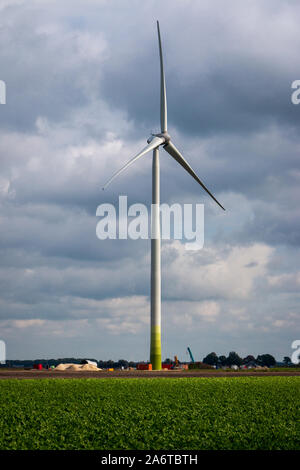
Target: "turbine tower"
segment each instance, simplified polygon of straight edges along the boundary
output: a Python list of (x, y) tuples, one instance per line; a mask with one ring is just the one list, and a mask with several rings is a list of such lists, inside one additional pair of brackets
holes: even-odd
[(202, 187), (219, 206), (224, 210), (224, 208), (202, 182), (172, 142), (167, 130), (167, 108), (166, 91), (162, 49), (159, 23), (157, 20), (157, 27), (159, 48), (160, 64), (160, 112), (161, 132), (157, 134), (152, 134), (147, 140), (148, 145), (141, 150), (137, 155), (130, 160), (108, 180), (102, 189), (105, 189), (111, 182), (115, 178), (137, 160), (149, 152), (153, 150), (152, 175), (152, 203), (151, 226), (151, 325), (150, 348), (150, 360), (153, 370), (161, 370), (161, 241), (160, 218), (160, 178), (159, 147), (162, 146)]

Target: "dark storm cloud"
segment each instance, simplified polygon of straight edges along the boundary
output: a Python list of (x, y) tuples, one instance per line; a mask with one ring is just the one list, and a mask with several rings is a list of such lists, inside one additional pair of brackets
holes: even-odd
[[(292, 17), (279, 1), (277, 10), (272, 8), (270, 3), (265, 1), (261, 11), (251, 12), (251, 6), (248, 19), (243, 8), (228, 12), (211, 9), (207, 15), (195, 6), (182, 12), (181, 26), (178, 31), (178, 17), (172, 14), (166, 19), (162, 10), (162, 25), (170, 126), (181, 130), (185, 135), (189, 134), (202, 136), (221, 133), (247, 134), (272, 124), (293, 125), (300, 119), (296, 107), (291, 105), (291, 83), (298, 74), (297, 58), (291, 51), (292, 39), (288, 30)], [(101, 86), (107, 99), (113, 106), (125, 109), (138, 126), (142, 125), (148, 128), (158, 127), (159, 83), (159, 65), (157, 47), (149, 37), (149, 28), (147, 28), (147, 41), (139, 30), (134, 31), (138, 47), (132, 48), (132, 34), (122, 38), (122, 44), (118, 47), (113, 43), (110, 60), (106, 63)], [(207, 23), (207, 16), (211, 18), (213, 10), (215, 14), (212, 23)], [(282, 52), (284, 46), (290, 50), (284, 58)], [(194, 27), (185, 30), (185, 22)], [(282, 34), (278, 34), (278, 26), (281, 22)], [(128, 33), (126, 22), (122, 30)], [(267, 13), (268, 7), (272, 10), (272, 16)], [(122, 87), (117, 86), (122, 80)], [(223, 37), (220, 41), (220, 30)], [(218, 2), (220, 6), (226, 3)]]
[[(46, 258), (46, 263), (48, 264), (47, 258), (52, 259), (59, 265), (59, 260), (63, 259), (66, 264), (68, 259), (81, 262), (96, 264), (100, 262), (105, 265), (105, 263), (117, 263), (132, 256), (141, 257), (149, 248), (148, 240), (118, 240), (118, 247), (116, 251), (116, 240), (99, 240), (96, 235), (96, 227), (99, 219), (82, 211), (66, 208), (62, 210), (56, 206), (38, 205), (18, 206), (10, 203), (2, 213), (2, 224), (1, 247), (4, 252), (2, 259), (2, 264), (7, 266), (13, 262), (13, 258), (5, 256), (5, 252), (21, 249)], [(39, 265), (39, 258), (25, 259), (29, 268)], [(21, 260), (16, 261), (22, 264)]]
[[(176, 128), (187, 135), (203, 136), (228, 133), (233, 134), (247, 134), (263, 128), (267, 125), (277, 124), (282, 125), (294, 125), (299, 119), (299, 114), (297, 108), (291, 105), (290, 99), (291, 93), (291, 84), (298, 72), (296, 64), (288, 71), (269, 67), (264, 64), (249, 63), (248, 59), (243, 57), (229, 63), (215, 64), (215, 68), (208, 73), (204, 73), (200, 70), (194, 72), (188, 84), (181, 84), (180, 75), (180, 70), (172, 74), (167, 82), (169, 121), (169, 126)], [(159, 127), (158, 115), (159, 93), (153, 91), (159, 87), (158, 72), (155, 78), (145, 57), (137, 57), (125, 70), (117, 68), (112, 70), (107, 66), (103, 79), (102, 87), (108, 101), (114, 106), (120, 106), (128, 112), (130, 117), (135, 120), (137, 126), (142, 125), (150, 130)], [(144, 89), (141, 89), (135, 70), (143, 69), (145, 75), (142, 81)], [(117, 87), (121, 77), (123, 88)]]
[(290, 209), (286, 208), (274, 210), (265, 205), (259, 206), (257, 204), (254, 217), (244, 228), (244, 229), (240, 235), (240, 240), (249, 238), (263, 241), (271, 245), (289, 245), (292, 247), (300, 247), (300, 213), (299, 209)]
[(33, 131), (37, 117), (45, 115), (54, 120), (62, 120), (73, 108), (85, 105), (88, 100), (82, 85), (83, 78), (89, 71), (95, 74), (96, 70), (90, 70), (87, 64), (73, 60), (76, 55), (76, 46), (77, 40), (76, 35), (66, 34), (62, 43), (53, 40), (53, 36), (46, 31), (39, 30), (40, 24), (38, 18), (31, 9), (24, 8), (23, 15), (20, 10), (13, 10), (3, 17), (0, 31), (1, 51), (0, 55), (1, 71), (1, 78), (7, 83), (7, 102), (5, 110), (1, 110), (0, 119), (1, 129), (5, 128), (22, 131)]

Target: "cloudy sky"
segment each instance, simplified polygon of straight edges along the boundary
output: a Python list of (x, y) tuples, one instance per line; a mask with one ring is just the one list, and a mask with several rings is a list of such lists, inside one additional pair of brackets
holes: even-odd
[(140, 160), (103, 192), (101, 186), (115, 171), (145, 145), (150, 132), (159, 129), (159, 67), (156, 20), (160, 22), (164, 50), (170, 132), (175, 143), (201, 178), (226, 208), (225, 214), (201, 189), (165, 152), (161, 151), (161, 199), (167, 203), (203, 203), (205, 207), (205, 244), (201, 251), (187, 251), (181, 241), (165, 241), (162, 245), (162, 295), (163, 358), (178, 355), (179, 359), (187, 360), (186, 349), (189, 345), (198, 360), (211, 351), (226, 355), (233, 349), (241, 355), (271, 353), (279, 360), (292, 354), (291, 342), (299, 338), (300, 236), (300, 189), (299, 140), (300, 107), (291, 103), (291, 83), (300, 77), (299, 57), (300, 43), (299, 27), (300, 7), (298, 0), (200, 0), (146, 0), (80, 0), (74, 1), (0, 0), (0, 77), (7, 85), (7, 103), (0, 106), (0, 162), (1, 284), (0, 339), (5, 340), (9, 359), (71, 356), (110, 359), (147, 360), (149, 355), (150, 242), (146, 240), (99, 240), (96, 236), (96, 208), (103, 203), (116, 203), (120, 194), (128, 196), (129, 203), (142, 202), (149, 205), (151, 201), (151, 154)]

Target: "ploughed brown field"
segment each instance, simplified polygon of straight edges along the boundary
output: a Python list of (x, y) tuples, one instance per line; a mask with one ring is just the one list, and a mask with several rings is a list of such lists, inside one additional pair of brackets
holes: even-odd
[(108, 371), (104, 370), (94, 371), (75, 371), (41, 370), (28, 370), (0, 369), (0, 379), (28, 379), (71, 378), (97, 378), (101, 379), (106, 378), (149, 378), (160, 377), (165, 378), (210, 377), (248, 377), (252, 376), (256, 377), (277, 376), (300, 376), (300, 371), (278, 371), (238, 371), (226, 372), (228, 371), (196, 370), (174, 370), (154, 371), (132, 370), (124, 370)]

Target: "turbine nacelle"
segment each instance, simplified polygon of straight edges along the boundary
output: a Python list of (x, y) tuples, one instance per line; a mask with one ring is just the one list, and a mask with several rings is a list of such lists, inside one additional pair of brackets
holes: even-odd
[(152, 134), (151, 132), (151, 134), (147, 140), (147, 143), (150, 144), (155, 136), (155, 134)]
[(164, 140), (163, 141), (160, 145), (164, 145), (168, 143), (169, 142), (171, 138), (169, 134), (167, 132), (164, 132), (156, 134), (151, 134), (149, 138), (147, 139), (147, 143), (150, 144), (154, 138), (154, 137), (158, 137)]

